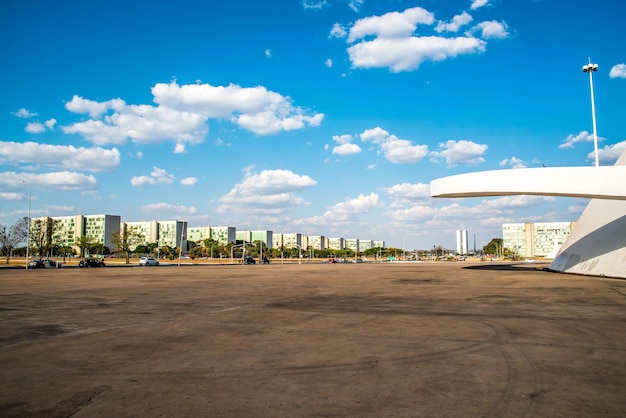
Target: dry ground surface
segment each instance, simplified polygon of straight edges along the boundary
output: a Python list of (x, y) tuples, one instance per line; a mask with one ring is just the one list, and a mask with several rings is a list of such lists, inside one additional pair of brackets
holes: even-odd
[(626, 415), (626, 281), (557, 274), (543, 271), (540, 265), (391, 263), (387, 264), (312, 264), (302, 265), (114, 267), (101, 269), (0, 270), (0, 417), (473, 417), (536, 416), (563, 417), (614, 417)]

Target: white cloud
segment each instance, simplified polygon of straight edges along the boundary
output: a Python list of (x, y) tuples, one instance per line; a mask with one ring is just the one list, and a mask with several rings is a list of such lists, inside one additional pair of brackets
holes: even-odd
[(360, 136), (363, 141), (369, 141), (380, 146), (380, 151), (389, 162), (399, 164), (412, 164), (421, 161), (428, 153), (428, 145), (414, 145), (411, 141), (399, 138), (394, 135), (390, 135), (387, 131), (377, 126), (376, 128), (365, 130)]
[(340, 225), (344, 225), (348, 222), (356, 222), (356, 215), (365, 214), (381, 205), (379, 195), (375, 193), (371, 193), (368, 195), (361, 194), (355, 198), (350, 199), (336, 204), (329, 208), (324, 214), (294, 221), (294, 225), (314, 225), (319, 226)]
[(303, 0), (302, 3), (304, 9), (307, 10), (320, 10), (326, 6), (327, 4), (327, 0)]
[[(560, 149), (573, 148), (577, 143), (586, 142), (594, 142), (594, 135), (586, 131), (582, 131), (576, 135), (570, 134), (563, 142), (563, 143), (558, 146)], [(599, 136), (597, 141), (602, 141), (605, 139)]]
[(71, 112), (81, 114), (88, 114), (93, 118), (97, 118), (110, 110), (122, 111), (126, 105), (122, 99), (118, 98), (103, 102), (98, 102), (83, 98), (75, 94), (70, 101), (65, 104), (66, 109)]
[(33, 134), (40, 133), (44, 131), (45, 131), (45, 127), (46, 126), (41, 123), (37, 122), (31, 122), (33, 123), (28, 123), (26, 126), (25, 131), (29, 133), (35, 133)]
[(29, 118), (38, 116), (38, 114), (34, 112), (30, 112), (30, 111), (24, 108), (21, 108), (14, 112), (11, 112), (11, 114), (19, 118)]
[(173, 175), (166, 172), (167, 171), (158, 167), (153, 167), (153, 170), (148, 177), (144, 175), (133, 177), (130, 182), (132, 186), (137, 187), (160, 184), (172, 184), (176, 177)]
[(193, 144), (202, 142), (208, 133), (208, 119), (226, 119), (260, 135), (267, 135), (321, 124), (324, 114), (309, 113), (303, 109), (293, 105), (290, 98), (268, 90), (263, 87), (244, 88), (232, 84), (226, 87), (201, 84), (179, 85), (175, 82), (157, 84), (151, 89), (156, 105), (127, 105), (122, 99), (115, 99), (104, 102), (95, 102), (75, 95), (65, 106), (70, 112), (90, 114), (91, 119), (73, 124), (62, 128), (65, 133), (78, 133), (96, 145), (113, 144), (124, 144), (128, 138), (137, 143), (144, 144), (170, 140), (180, 144), (184, 143)]
[(431, 159), (436, 162), (440, 159), (445, 159), (448, 166), (453, 166), (459, 164), (479, 164), (485, 161), (483, 157), (488, 148), (488, 146), (484, 144), (479, 144), (466, 140), (453, 141), (455, 140), (449, 140), (444, 144), (439, 144), (440, 151), (434, 151), (430, 153)]
[(219, 199), (220, 204), (216, 210), (221, 213), (234, 213), (279, 214), (283, 213), (290, 207), (302, 205), (306, 203), (302, 198), (295, 196), (294, 192), (314, 186), (318, 183), (307, 175), (300, 175), (287, 170), (277, 169), (275, 170), (265, 170), (259, 173), (247, 172), (242, 182), (235, 185), (233, 189)]
[(38, 189), (48, 191), (92, 191), (98, 189), (98, 184), (96, 178), (91, 175), (85, 175), (80, 173), (64, 171), (53, 172), (37, 174), (33, 173), (0, 172), (0, 187), (24, 187), (24, 180), (30, 185), (31, 189)]
[(338, 23), (335, 23), (332, 28), (330, 33), (330, 37), (333, 38), (345, 38), (348, 34), (344, 26)]
[[(614, 165), (619, 158), (626, 150), (626, 140), (613, 145), (608, 145), (598, 149), (598, 157), (600, 162), (604, 165)], [(591, 160), (595, 160), (595, 154), (592, 150), (586, 157)]]
[(180, 154), (185, 153), (187, 152), (186, 147), (184, 143), (177, 143), (175, 146), (174, 150), (174, 154)]
[(189, 177), (187, 178), (181, 179), (181, 184), (185, 186), (191, 186), (195, 185), (198, 181), (198, 179), (194, 177)]
[(56, 124), (57, 123), (56, 119), (52, 118), (43, 123), (48, 129), (52, 130)]
[(335, 135), (332, 137), (333, 141), (337, 142), (339, 144), (346, 144), (351, 142), (353, 138), (352, 136), (348, 134), (343, 134), (345, 135)]
[(409, 204), (430, 199), (430, 188), (428, 184), (420, 183), (401, 183), (388, 188), (384, 188), (384, 190), (392, 201), (390, 205), (391, 208), (398, 207), (402, 207)]
[(224, 142), (221, 138), (217, 138), (219, 139), (216, 139), (214, 143), (215, 143), (216, 146), (224, 146), (229, 147), (233, 144)]
[(325, 66), (328, 68), (332, 68), (333, 64), (333, 63), (332, 59), (328, 58), (325, 62)]
[(206, 84), (197, 84), (180, 86), (174, 82), (168, 84), (160, 83), (154, 86), (152, 90), (154, 101), (160, 105), (201, 115), (207, 118), (228, 118), (242, 127), (261, 135), (272, 134), (284, 130), (300, 129), (307, 125), (312, 126), (318, 126), (321, 122), (324, 115), (320, 114), (307, 115), (302, 108), (293, 106), (289, 98), (268, 90), (264, 87), (245, 88), (232, 84), (225, 87)]
[(488, 21), (482, 22), (474, 27), (473, 30), (477, 30), (481, 32), (481, 36), (485, 39), (503, 39), (509, 37), (508, 27), (505, 22), (500, 22), (493, 20), (495, 21)]
[(447, 38), (431, 36), (425, 37), (411, 37), (400, 39), (375, 39), (371, 41), (364, 41), (347, 49), (354, 68), (379, 68), (388, 67), (393, 72), (411, 71), (419, 68), (420, 64), (426, 60), (437, 61), (442, 61), (449, 58), (453, 58), (461, 54), (484, 52), (486, 43), (481, 40), (471, 37), (465, 37)]
[(264, 53), (267, 58), (271, 58), (272, 56), (271, 51), (270, 49), (266, 49), (264, 52)]
[[(421, 7), (414, 7), (401, 12), (392, 12), (379, 16), (367, 17), (359, 20), (350, 28), (348, 36), (348, 43), (356, 43), (347, 49), (353, 68), (379, 68), (388, 67), (392, 72), (411, 71), (417, 69), (425, 60), (440, 61), (460, 55), (484, 52), (486, 45), (485, 41), (469, 36), (447, 38), (438, 36), (414, 36), (418, 24), (424, 24), (431, 25), (434, 21), (434, 15)], [(460, 25), (467, 16), (459, 15), (456, 23), (451, 23), (449, 29), (454, 29), (455, 25)], [(441, 29), (446, 28), (444, 23)]]
[(11, 201), (17, 201), (27, 199), (29, 198), (24, 194), (22, 193), (8, 192), (0, 192), (0, 200)]
[(418, 24), (431, 24), (434, 20), (434, 15), (421, 7), (414, 7), (401, 12), (390, 12), (380, 16), (375, 16), (359, 19), (350, 29), (348, 39), (350, 43), (363, 38), (369, 35), (373, 35), (387, 39), (400, 39), (410, 37), (416, 29)]
[(471, 5), (470, 8), (471, 10), (475, 10), (488, 4), (489, 0), (473, 0)]
[(436, 26), (435, 31), (440, 32), (458, 32), (462, 26), (465, 26), (473, 20), (472, 16), (468, 13), (464, 11), (464, 12), (459, 15), (454, 16), (450, 22), (439, 21), (438, 25)]
[(94, 148), (85, 148), (72, 146), (43, 144), (32, 142), (21, 143), (13, 142), (4, 142), (0, 141), (0, 162), (6, 162), (20, 164), (34, 164), (70, 170), (92, 171), (97, 172), (112, 171), (120, 165), (120, 152), (115, 148), (109, 150), (98, 147)]
[(145, 213), (153, 215), (159, 215), (168, 218), (174, 218), (179, 219), (189, 215), (194, 215), (198, 212), (196, 208), (192, 206), (190, 207), (165, 203), (156, 203), (142, 206), (140, 210)]
[(614, 65), (611, 69), (609, 74), (610, 78), (626, 78), (626, 64), (621, 63), (621, 64)]
[(361, 148), (356, 144), (350, 143), (343, 143), (343, 144), (333, 147), (332, 154), (336, 154), (342, 156), (357, 154), (361, 152)]
[(514, 156), (513, 156), (509, 159), (505, 159), (500, 162), (499, 165), (503, 167), (509, 166), (514, 169), (525, 168), (527, 167), (524, 161)]
[(359, 12), (360, 8), (363, 4), (364, 0), (351, 0), (348, 2), (348, 6), (355, 12)]

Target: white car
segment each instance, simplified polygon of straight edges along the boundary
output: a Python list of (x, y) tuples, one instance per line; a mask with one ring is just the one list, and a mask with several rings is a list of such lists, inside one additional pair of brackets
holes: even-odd
[(158, 260), (155, 259), (151, 257), (141, 257), (139, 263), (140, 266), (158, 266), (159, 264)]

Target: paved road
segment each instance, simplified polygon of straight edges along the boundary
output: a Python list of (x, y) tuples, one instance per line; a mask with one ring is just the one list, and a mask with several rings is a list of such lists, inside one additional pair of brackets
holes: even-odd
[(0, 270), (0, 416), (5, 417), (321, 417), (469, 417), (544, 416), (557, 417), (624, 416), (626, 404), (626, 281), (546, 273), (537, 265), (396, 264), (357, 264), (176, 267), (109, 269)]

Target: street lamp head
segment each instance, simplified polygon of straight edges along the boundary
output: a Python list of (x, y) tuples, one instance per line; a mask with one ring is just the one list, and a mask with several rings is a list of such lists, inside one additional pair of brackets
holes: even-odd
[(593, 72), (598, 70), (598, 64), (594, 64), (591, 63), (587, 64), (582, 67), (582, 71), (586, 73), (589, 72)]

